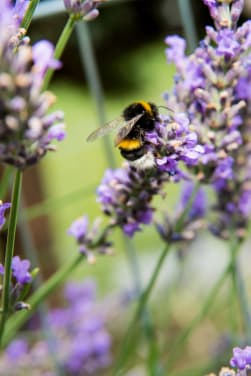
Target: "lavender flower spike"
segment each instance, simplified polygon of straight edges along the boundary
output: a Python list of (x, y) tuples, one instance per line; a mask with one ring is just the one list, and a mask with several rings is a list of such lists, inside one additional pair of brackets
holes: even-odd
[(105, 173), (103, 180), (97, 190), (97, 200), (101, 203), (104, 213), (110, 217), (110, 224), (114, 226), (118, 226), (122, 228), (124, 232), (127, 236), (132, 237), (137, 231), (141, 230), (141, 225), (151, 223), (154, 210), (150, 203), (154, 195), (160, 193), (161, 187), (164, 181), (169, 179), (169, 175), (165, 173), (165, 174), (157, 170), (153, 171), (151, 176), (148, 176), (144, 171), (138, 170), (126, 164), (123, 168), (112, 170), (108, 169)]
[(251, 37), (251, 24), (250, 20), (237, 28), (237, 22), (243, 6), (243, 0), (203, 0), (209, 8), (215, 27), (206, 27), (206, 35), (194, 52), (186, 57), (183, 39), (176, 36), (169, 36), (166, 40), (168, 45), (167, 52), (168, 61), (176, 65), (177, 73), (175, 79), (173, 91), (168, 95), (167, 105), (175, 111), (182, 111), (188, 114), (190, 122), (192, 123), (200, 145), (204, 148), (204, 152), (198, 158), (196, 166), (196, 173), (204, 182), (213, 185), (216, 192), (217, 202), (214, 207), (217, 212), (215, 222), (211, 227), (212, 232), (216, 235), (226, 239), (229, 235), (229, 228), (236, 228), (237, 237), (244, 237), (247, 221), (251, 213), (251, 149), (250, 144), (251, 92), (250, 88), (251, 80), (250, 59)]
[[(37, 162), (50, 150), (55, 150), (52, 140), (62, 140), (64, 137), (64, 131), (63, 116), (62, 112), (51, 113), (48, 117), (47, 112), (54, 103), (56, 98), (51, 93), (47, 92), (41, 93), (43, 78), (48, 68), (58, 68), (61, 64), (53, 58), (53, 46), (47, 41), (38, 42), (32, 49), (27, 39), (22, 39), (18, 27), (16, 19), (13, 16), (13, 9), (7, 0), (2, 1), (0, 7), (0, 101), (1, 105), (0, 126), (0, 162), (10, 164), (18, 168), (22, 169)], [(53, 126), (57, 126), (57, 132), (50, 131)]]

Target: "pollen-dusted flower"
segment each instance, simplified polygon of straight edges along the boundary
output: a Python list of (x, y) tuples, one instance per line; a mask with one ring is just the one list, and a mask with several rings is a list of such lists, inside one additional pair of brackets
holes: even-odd
[(99, 14), (99, 10), (97, 9), (98, 5), (103, 2), (107, 0), (64, 0), (64, 3), (67, 10), (71, 15), (73, 15), (75, 20), (85, 19), (83, 20), (88, 21), (94, 20)]
[(178, 113), (171, 116), (162, 117), (160, 122), (156, 122), (154, 131), (145, 134), (145, 139), (150, 144), (149, 148), (155, 156), (155, 160), (158, 170), (167, 173), (172, 176), (174, 176), (174, 180), (177, 181), (185, 175), (181, 170), (179, 165), (181, 161), (188, 167), (197, 165), (201, 157), (205, 151), (203, 146), (199, 144), (197, 134), (194, 132), (193, 127), (185, 113)]
[(89, 263), (94, 263), (95, 261), (94, 251), (104, 254), (106, 253), (110, 253), (110, 248), (111, 244), (106, 239), (108, 231), (108, 228), (102, 232), (100, 228), (100, 220), (96, 219), (93, 224), (92, 228), (90, 228), (89, 223), (87, 216), (83, 216), (78, 218), (73, 222), (68, 230), (68, 234), (74, 237), (78, 244), (80, 253), (84, 254), (86, 256)]
[[(41, 158), (45, 155), (48, 150), (55, 150), (55, 146), (51, 144), (52, 139), (61, 140), (64, 138), (64, 134), (63, 113), (58, 111), (48, 115), (47, 112), (55, 101), (55, 97), (49, 92), (41, 92), (42, 80), (48, 68), (58, 68), (60, 64), (53, 57), (53, 48), (50, 42), (44, 41), (37, 42), (32, 49), (27, 39), (25, 43), (19, 42), (19, 38), (14, 39), (18, 34), (17, 22), (12, 15), (13, 10), (10, 5), (10, 1), (4, 0), (1, 4), (0, 27), (0, 101), (1, 105), (0, 116), (0, 162), (13, 165), (18, 168), (22, 169), (37, 162)], [(56, 131), (52, 128), (56, 126)]]
[(5, 211), (9, 208), (11, 207), (11, 203), (3, 203), (0, 199), (0, 229), (2, 228), (6, 220), (5, 217)]
[(199, 177), (207, 183), (213, 184), (216, 193), (217, 201), (215, 207), (218, 219), (216, 225), (211, 227), (216, 235), (228, 237), (229, 227), (237, 228), (239, 236), (244, 236), (246, 223), (251, 211), (251, 186), (250, 162), (251, 158), (250, 131), (250, 108), (251, 100), (250, 93), (251, 71), (250, 67), (251, 29), (251, 24), (250, 20), (237, 28), (236, 24), (242, 10), (243, 0), (203, 0), (209, 9), (216, 27), (206, 27), (206, 36), (191, 55), (185, 55), (185, 47), (183, 39), (176, 36), (166, 37), (168, 61), (175, 63), (177, 71), (173, 91), (166, 96), (168, 105), (175, 111), (182, 111), (186, 112), (198, 138), (198, 143), (203, 146), (204, 152), (199, 159), (195, 170)]

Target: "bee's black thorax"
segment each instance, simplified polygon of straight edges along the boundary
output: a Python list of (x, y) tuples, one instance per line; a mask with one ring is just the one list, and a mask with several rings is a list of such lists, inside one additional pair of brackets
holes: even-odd
[(123, 112), (123, 116), (125, 120), (129, 120), (142, 113), (144, 113), (142, 117), (140, 118), (136, 124), (140, 126), (143, 130), (150, 131), (154, 129), (154, 123), (158, 117), (158, 109), (156, 105), (150, 102), (140, 101), (133, 103), (126, 108)]

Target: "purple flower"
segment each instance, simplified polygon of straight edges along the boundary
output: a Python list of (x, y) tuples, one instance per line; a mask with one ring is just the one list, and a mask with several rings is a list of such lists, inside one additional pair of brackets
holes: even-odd
[(230, 59), (236, 56), (240, 51), (241, 46), (239, 42), (236, 39), (236, 35), (234, 31), (235, 30), (227, 29), (223, 29), (218, 32), (216, 39), (217, 43), (217, 46), (216, 53), (220, 55), (220, 56), (224, 56), (226, 59)]
[(198, 164), (202, 155), (204, 154), (204, 147), (198, 143), (198, 138), (195, 132), (191, 128), (191, 124), (186, 114), (182, 113), (178, 113), (166, 118), (162, 117), (162, 121), (157, 123), (154, 131), (146, 135), (146, 139), (154, 155), (157, 155), (156, 162), (157, 167), (162, 173), (164, 172), (170, 174), (171, 176), (175, 175), (176, 181), (182, 176), (179, 166), (179, 162), (183, 161), (188, 166), (193, 166)]
[(1, 263), (0, 265), (0, 274), (3, 275), (4, 275), (4, 267)]
[(239, 370), (243, 370), (248, 367), (251, 367), (251, 347), (249, 346), (247, 346), (243, 349), (236, 347), (233, 350), (233, 356), (231, 359), (230, 364), (231, 366), (236, 368)]
[(12, 361), (17, 361), (21, 358), (27, 354), (28, 350), (28, 345), (26, 341), (22, 339), (17, 339), (13, 341), (12, 341), (10, 345), (7, 347), (6, 351), (7, 355), (11, 362)]
[(4, 214), (5, 216), (5, 211), (9, 208), (11, 207), (11, 203), (3, 203), (0, 199), (0, 229), (2, 228), (6, 220), (5, 219)]
[(239, 197), (238, 206), (236, 209), (239, 210), (243, 217), (248, 219), (250, 215), (251, 211), (251, 187), (247, 186), (245, 190), (245, 185), (242, 190)]
[(128, 237), (132, 237), (136, 232), (141, 230), (141, 225), (151, 223), (152, 219), (153, 209), (150, 204), (154, 195), (160, 193), (163, 182), (169, 179), (169, 176), (155, 169), (152, 171), (151, 176), (147, 175), (143, 170), (138, 170), (126, 164), (123, 168), (112, 170), (108, 169), (105, 173), (103, 180), (97, 190), (98, 201), (102, 204), (102, 208), (105, 214), (111, 218), (110, 223), (113, 226), (120, 226)]
[(75, 238), (79, 246), (79, 251), (87, 257), (88, 262), (93, 263), (95, 262), (94, 252), (95, 250), (102, 254), (110, 253), (111, 243), (106, 239), (108, 232), (108, 227), (102, 232), (100, 228), (100, 220), (98, 219), (94, 221), (92, 228), (90, 228), (89, 223), (87, 216), (83, 216), (75, 220), (70, 227), (67, 233)]
[[(188, 215), (190, 220), (193, 220), (197, 218), (201, 218), (205, 216), (207, 209), (207, 203), (205, 191), (201, 188), (197, 191), (197, 192), (195, 196), (191, 207)], [(180, 206), (178, 209), (179, 212), (184, 210), (188, 204), (188, 203), (195, 188), (195, 185), (191, 182), (186, 182), (183, 187), (180, 200)]]
[(179, 36), (175, 35), (171, 36), (169, 36), (165, 38), (165, 43), (169, 46), (167, 50), (166, 51), (167, 60), (176, 64), (179, 64), (180, 59), (184, 59), (185, 55), (186, 43), (184, 39)]
[(7, 375), (35, 374), (47, 375), (53, 376), (55, 371), (54, 364), (52, 357), (56, 356), (57, 364), (60, 369), (64, 373), (76, 376), (101, 374), (111, 361), (111, 337), (106, 328), (106, 324), (107, 318), (105, 314), (107, 301), (98, 301), (95, 295), (96, 286), (94, 281), (89, 280), (81, 282), (70, 282), (70, 285), (66, 285), (65, 301), (63, 307), (50, 310), (48, 322), (51, 326), (51, 340), (54, 346), (48, 346), (47, 340), (45, 341), (41, 331), (37, 330), (36, 336), (29, 336), (29, 332), (27, 332), (27, 341), (17, 337), (7, 348), (0, 358), (0, 364), (1, 372)]
[[(108, 365), (110, 358), (111, 338), (104, 326), (104, 321), (100, 309), (97, 310), (96, 301), (96, 287), (94, 281), (88, 280), (83, 283), (70, 282), (65, 289), (65, 296), (68, 302), (69, 306), (56, 311), (56, 315), (51, 323), (56, 325), (57, 331), (57, 336), (62, 339), (59, 346), (64, 349), (64, 345), (67, 350), (66, 352), (62, 351), (63, 356), (62, 361), (68, 371), (75, 374), (81, 374), (87, 372), (93, 373), (99, 369), (101, 369)], [(64, 325), (58, 326), (59, 310), (61, 314), (60, 322)], [(54, 309), (51, 314), (52, 318), (55, 310)]]
[(240, 79), (239, 79), (235, 89), (236, 89), (236, 94), (239, 99), (249, 100), (250, 102), (251, 98), (251, 69), (250, 69), (245, 77), (240, 77)]
[(17, 20), (18, 25), (20, 25), (22, 21), (30, 2), (29, 0), (16, 0), (15, 4), (12, 11), (15, 19)]
[(68, 234), (74, 236), (78, 241), (83, 238), (87, 234), (88, 228), (88, 220), (87, 216), (84, 216), (74, 221), (70, 227), (68, 231)]
[(36, 43), (35, 43), (32, 49), (32, 55), (34, 63), (34, 71), (37, 76), (37, 79), (41, 82), (46, 72), (49, 68), (54, 69), (59, 69), (61, 66), (61, 62), (55, 59), (54, 56), (54, 47), (51, 42), (50, 42), (46, 40), (42, 40)]
[(66, 135), (65, 131), (65, 127), (64, 123), (62, 123), (60, 124), (52, 125), (49, 129), (46, 137), (47, 141), (48, 142), (53, 141), (51, 140), (55, 139), (58, 141), (63, 141)]
[(82, 300), (94, 301), (96, 297), (96, 283), (91, 279), (89, 280), (85, 280), (85, 283), (68, 282), (64, 290), (64, 294), (65, 298), (70, 302), (68, 303), (73, 303), (79, 300), (84, 301)]
[[(234, 27), (236, 24), (238, 20), (244, 5), (244, 0), (203, 0), (204, 4), (208, 6), (211, 16), (213, 19), (215, 23), (216, 28), (230, 27)], [(230, 6), (229, 12), (226, 11), (226, 6)]]
[(30, 266), (30, 261), (28, 260), (21, 260), (19, 256), (14, 256), (12, 260), (12, 269), (13, 275), (18, 283), (22, 285), (28, 283), (30, 283), (32, 279), (32, 277), (28, 270), (29, 270)]
[(226, 238), (229, 234), (229, 228), (237, 227), (238, 235), (243, 234), (247, 224), (247, 220), (251, 213), (250, 194), (251, 175), (249, 171), (251, 166), (250, 140), (251, 94), (250, 90), (251, 74), (251, 56), (248, 52), (251, 45), (251, 22), (247, 21), (240, 27), (235, 26), (239, 18), (243, 5), (243, 0), (203, 0), (209, 8), (215, 27), (206, 27), (206, 36), (192, 54), (186, 56), (181, 53), (176, 61), (174, 54), (175, 43), (169, 45), (167, 53), (176, 65), (177, 72), (172, 92), (167, 96), (167, 105), (177, 112), (184, 111), (188, 116), (195, 135), (187, 135), (188, 144), (192, 146), (194, 136), (195, 146), (188, 151), (187, 147), (180, 158), (187, 164), (191, 171), (194, 163), (196, 167), (195, 171), (203, 182), (211, 184), (216, 192), (216, 203), (213, 208), (217, 212), (216, 221), (217, 235)]

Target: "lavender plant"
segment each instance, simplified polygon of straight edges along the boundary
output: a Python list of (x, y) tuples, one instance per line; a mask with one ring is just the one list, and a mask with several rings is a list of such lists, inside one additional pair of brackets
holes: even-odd
[(244, 1), (203, 1), (209, 8), (215, 27), (206, 26), (206, 36), (200, 43), (199, 47), (189, 56), (185, 55), (185, 41), (177, 36), (166, 37), (167, 49), (167, 59), (175, 64), (177, 71), (173, 92), (168, 95), (167, 102), (175, 111), (183, 111), (187, 113), (195, 128), (199, 141), (204, 147), (205, 153), (201, 156), (200, 165), (198, 172), (204, 181), (213, 184), (217, 200), (214, 208), (217, 213), (216, 222), (211, 225), (211, 229), (215, 234), (224, 238), (229, 237), (229, 232), (234, 227), (239, 237), (244, 237), (248, 218), (250, 214), (250, 158), (249, 154), (250, 144), (248, 136), (249, 126), (250, 99), (247, 88), (250, 77), (249, 51), (250, 47), (250, 20), (237, 28), (237, 24), (243, 5)]

